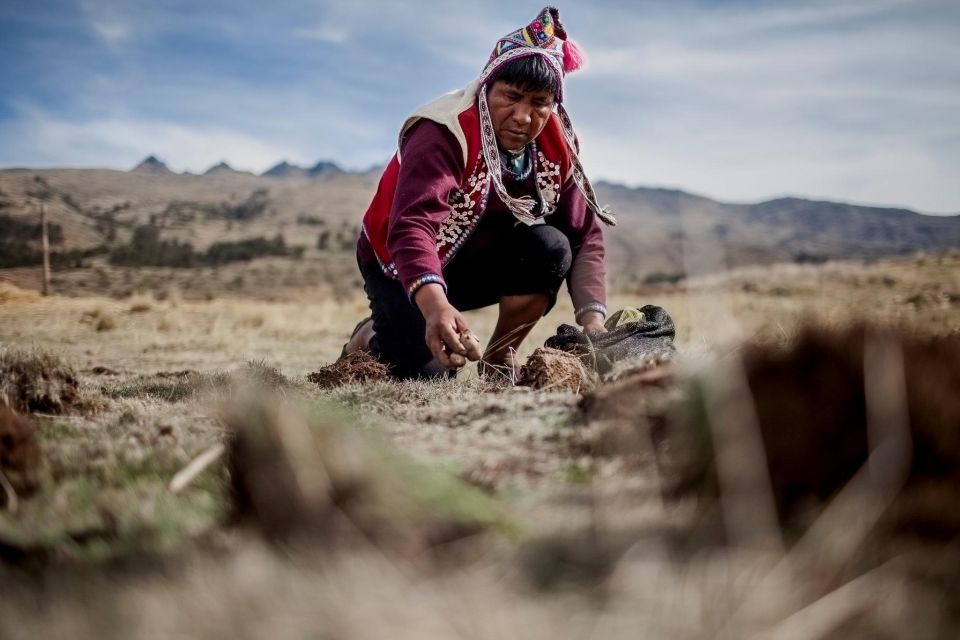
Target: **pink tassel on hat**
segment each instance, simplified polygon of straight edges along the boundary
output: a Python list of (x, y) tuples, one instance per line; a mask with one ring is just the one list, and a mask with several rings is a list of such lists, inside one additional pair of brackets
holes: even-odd
[(581, 49), (573, 40), (568, 39), (563, 42), (564, 73), (571, 73), (582, 68), (585, 62), (585, 57)]

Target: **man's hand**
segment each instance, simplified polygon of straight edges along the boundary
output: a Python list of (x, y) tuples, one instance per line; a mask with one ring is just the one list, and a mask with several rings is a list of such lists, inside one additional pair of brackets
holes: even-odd
[(425, 341), (431, 352), (441, 365), (447, 368), (458, 368), (465, 365), (467, 351), (460, 339), (460, 334), (469, 329), (461, 313), (449, 303), (441, 285), (432, 282), (421, 287), (416, 293), (414, 299), (426, 322)]
[(591, 312), (593, 311), (585, 313), (581, 316), (582, 330), (584, 334), (603, 333), (607, 331), (606, 327), (604, 325), (604, 316), (598, 312)]

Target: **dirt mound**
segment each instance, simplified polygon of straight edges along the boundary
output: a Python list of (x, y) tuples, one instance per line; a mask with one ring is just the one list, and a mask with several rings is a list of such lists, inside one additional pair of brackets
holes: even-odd
[(566, 390), (579, 393), (592, 387), (592, 381), (587, 371), (581, 362), (579, 357), (571, 353), (547, 347), (536, 348), (521, 369), (517, 384), (521, 386), (527, 386), (537, 389)]
[(678, 392), (676, 386), (676, 375), (672, 364), (667, 362), (644, 369), (637, 369), (614, 381), (608, 382), (587, 393), (580, 399), (579, 406), (588, 429), (583, 431), (584, 440), (593, 456), (615, 456), (625, 460), (632, 459), (641, 464), (648, 464), (653, 454), (652, 446), (664, 438), (670, 409)]
[(673, 389), (676, 383), (676, 376), (673, 365), (668, 362), (645, 369), (639, 369), (625, 374), (620, 378), (606, 383), (583, 396), (580, 405), (588, 421), (609, 418), (629, 420), (646, 413), (651, 394)]
[(32, 303), (38, 301), (41, 297), (39, 293), (35, 291), (21, 289), (7, 279), (0, 278), (0, 304)]
[[(229, 448), (229, 464), (236, 514), (241, 520), (255, 525), (269, 539), (287, 538), (302, 529), (323, 529), (328, 532), (338, 523), (336, 506), (358, 489), (368, 460), (349, 438), (339, 442), (324, 442), (325, 438), (316, 438), (303, 416), (283, 409), (281, 404), (263, 401), (229, 414), (226, 421), (234, 435)], [(323, 453), (337, 448), (339, 455), (325, 459)]]
[[(960, 336), (930, 337), (887, 329), (858, 326), (842, 329), (808, 326), (788, 349), (756, 344), (743, 350), (743, 364), (766, 456), (772, 492), (782, 524), (801, 528), (864, 468), (869, 455), (873, 454), (866, 486), (871, 491), (896, 491), (896, 497), (887, 513), (887, 523), (897, 528), (931, 536), (960, 536), (960, 516), (954, 507), (960, 500)], [(693, 425), (687, 429), (709, 434), (710, 427)], [(709, 454), (699, 465), (712, 465)], [(736, 402), (736, 398), (721, 398), (719, 402)]]
[(0, 483), (0, 507), (12, 508), (18, 496), (29, 493), (37, 487), (40, 461), (40, 450), (35, 438), (35, 429), (29, 421), (6, 407), (0, 405), (0, 475)]
[(50, 353), (38, 350), (0, 350), (0, 403), (5, 404), (15, 411), (30, 412), (63, 413), (76, 405), (80, 402), (78, 378), (73, 367), (65, 363), (58, 357)]
[(385, 380), (389, 378), (389, 372), (387, 367), (367, 351), (357, 351), (341, 358), (329, 365), (323, 367), (312, 373), (308, 374), (307, 379), (321, 388), (330, 388), (346, 384)]
[(344, 426), (352, 420), (332, 409), (306, 416), (289, 403), (263, 398), (230, 410), (224, 420), (233, 432), (228, 457), (237, 520), (252, 526), (273, 542), (315, 542), (345, 545), (367, 543), (413, 554), (479, 532), (502, 518), (491, 499), (458, 479), (434, 468), (423, 467), (397, 456)]

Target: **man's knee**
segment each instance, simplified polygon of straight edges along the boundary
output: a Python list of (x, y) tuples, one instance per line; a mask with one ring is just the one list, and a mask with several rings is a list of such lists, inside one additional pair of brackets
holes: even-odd
[(529, 262), (531, 266), (535, 266), (555, 277), (562, 279), (570, 269), (572, 262), (572, 252), (569, 240), (564, 233), (555, 227), (547, 225), (530, 226), (523, 235), (522, 246), (520, 250), (525, 262)]

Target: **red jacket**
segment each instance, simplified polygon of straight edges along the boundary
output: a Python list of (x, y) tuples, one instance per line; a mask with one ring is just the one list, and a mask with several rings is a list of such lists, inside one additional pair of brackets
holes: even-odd
[[(438, 282), (445, 286), (442, 269), (468, 241), (471, 245), (470, 255), (484, 255), (474, 249), (489, 246), (493, 256), (496, 250), (496, 236), (484, 231), (497, 225), (482, 223), (486, 217), (513, 216), (490, 185), (480, 147), (478, 114), (476, 104), (457, 117), (466, 141), (466, 150), (449, 127), (424, 118), (406, 129), (400, 148), (384, 172), (376, 194), (364, 218), (363, 231), (358, 248), (360, 261), (377, 260), (387, 274), (400, 280), (411, 297), (419, 286), (428, 282)], [(536, 153), (533, 159), (537, 193), (531, 194), (548, 204), (544, 222), (560, 229), (570, 239), (574, 262), (567, 279), (574, 306), (579, 312), (588, 308), (603, 311), (605, 302), (604, 269), (604, 246), (600, 226), (571, 176), (569, 153), (558, 118), (554, 115), (534, 142)]]

